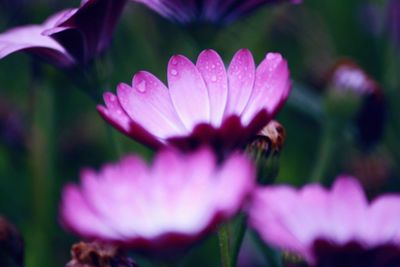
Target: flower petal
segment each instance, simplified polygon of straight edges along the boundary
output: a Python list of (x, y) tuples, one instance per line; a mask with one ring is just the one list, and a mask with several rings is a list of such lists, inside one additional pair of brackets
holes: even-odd
[(255, 65), (253, 57), (250, 51), (246, 49), (240, 49), (234, 56), (232, 60), (228, 69), (228, 81), (229, 85), (228, 98), (227, 106), (225, 112), (225, 117), (233, 114), (240, 115), (243, 111), (248, 102), (252, 92), (254, 84), (255, 76)]
[(347, 176), (341, 176), (336, 179), (330, 197), (329, 209), (331, 210), (332, 231), (335, 232), (335, 238), (337, 242), (346, 242), (353, 238), (357, 238), (358, 233), (361, 231), (360, 227), (366, 218), (367, 207), (368, 203), (361, 186), (354, 178)]
[(174, 106), (185, 127), (190, 130), (194, 128), (196, 124), (203, 122), (210, 122), (210, 105), (209, 98), (206, 86), (202, 77), (195, 65), (190, 60), (183, 56), (179, 55), (172, 57), (168, 65), (168, 78), (169, 92)]
[(185, 130), (174, 109), (168, 93), (168, 90), (163, 83), (150, 73), (146, 72), (138, 72), (133, 78), (132, 87), (125, 84), (120, 84), (117, 89), (118, 98), (121, 105), (132, 120), (143, 126), (146, 130), (152, 133), (159, 138), (164, 139), (170, 136), (181, 134), (185, 132)]
[(204, 80), (206, 84), (208, 90), (208, 94), (210, 103), (210, 109), (211, 123), (215, 126), (219, 126), (221, 123), (226, 105), (228, 92), (227, 75), (224, 64), (222, 60), (218, 54), (213, 50), (205, 50), (200, 54), (198, 59), (196, 65)]
[(262, 63), (257, 68), (254, 88), (243, 115), (242, 121), (246, 124), (261, 110), (264, 109), (272, 116), (274, 116), (286, 98), (287, 98), (291, 88), (291, 83), (289, 77), (289, 71), (287, 63), (279, 53), (268, 53)]
[(69, 185), (64, 188), (62, 197), (61, 212), (61, 217), (63, 222), (67, 228), (69, 228), (75, 232), (83, 233), (87, 237), (96, 236), (100, 235), (110, 239), (115, 239), (118, 235), (113, 229), (108, 226), (91, 210), (78, 187), (73, 185)]

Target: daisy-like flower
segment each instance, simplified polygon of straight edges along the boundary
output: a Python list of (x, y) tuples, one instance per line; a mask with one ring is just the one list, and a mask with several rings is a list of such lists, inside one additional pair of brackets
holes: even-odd
[(0, 34), (0, 59), (1, 59), (15, 52), (24, 51), (37, 55), (55, 66), (64, 68), (73, 66), (77, 64), (85, 64), (102, 52), (103, 52), (110, 42), (113, 31), (127, 0), (83, 0), (79, 8), (64, 10), (50, 17), (42, 25), (28, 25), (14, 28)]
[(255, 180), (253, 165), (244, 155), (234, 154), (221, 165), (217, 164), (217, 160), (210, 149), (203, 148), (190, 154), (182, 154), (172, 149), (161, 151), (156, 157), (152, 166), (148, 166), (143, 160), (135, 156), (127, 156), (118, 163), (104, 166), (99, 172), (88, 170), (83, 171), (81, 177), (81, 186), (69, 185), (64, 188), (61, 207), (61, 215), (62, 221), (67, 228), (79, 235), (86, 238), (123, 245), (148, 252), (163, 252), (183, 249), (214, 229), (219, 223), (232, 217), (240, 210), (249, 193), (253, 190)]
[(324, 267), (338, 266), (345, 267), (363, 266), (372, 267), (395, 267), (400, 266), (400, 195), (385, 195), (377, 198), (372, 203), (368, 203), (362, 188), (358, 182), (352, 177), (342, 176), (336, 180), (331, 190), (327, 190), (318, 184), (307, 185), (300, 191), (288, 186), (273, 186), (256, 190), (249, 214), (250, 224), (260, 235), (265, 242), (277, 247), (297, 254), (305, 258), (311, 266)]
[(303, 0), (209, 0), (191, 1), (169, 0), (132, 0), (141, 3), (168, 19), (184, 24), (203, 22), (207, 22), (219, 24), (227, 24), (235, 21), (238, 17), (255, 10), (260, 7), (267, 4), (273, 4), (286, 2), (301, 3)]
[(277, 112), (287, 98), (291, 89), (291, 84), (287, 62), (277, 53), (269, 53), (256, 69), (252, 55), (248, 50), (242, 49), (235, 54), (227, 70), (219, 55), (214, 50), (205, 50), (199, 55), (196, 65), (184, 56), (178, 55), (171, 58), (168, 67), (168, 88), (158, 79), (150, 73), (143, 71), (133, 76), (132, 85), (122, 83), (118, 86), (116, 95), (108, 92), (104, 94), (105, 106), (99, 105), (98, 110), (105, 120), (127, 135), (153, 148), (158, 148), (164, 145), (175, 145), (182, 149), (192, 149), (204, 143), (210, 144), (219, 151), (225, 152), (244, 144), (264, 127)]

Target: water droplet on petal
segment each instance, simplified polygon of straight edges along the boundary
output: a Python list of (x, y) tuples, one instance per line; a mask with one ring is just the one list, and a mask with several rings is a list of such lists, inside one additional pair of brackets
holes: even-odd
[(211, 80), (212, 82), (216, 82), (217, 80), (217, 76), (216, 75), (212, 75)]
[(171, 64), (173, 65), (177, 65), (177, 63), (178, 63), (176, 59), (174, 59), (176, 58), (172, 59)]
[(147, 81), (143, 80), (136, 86), (136, 88), (139, 92), (144, 93), (146, 90), (146, 82)]
[(172, 69), (171, 72), (172, 75), (175, 76), (179, 73), (177, 71), (176, 69)]

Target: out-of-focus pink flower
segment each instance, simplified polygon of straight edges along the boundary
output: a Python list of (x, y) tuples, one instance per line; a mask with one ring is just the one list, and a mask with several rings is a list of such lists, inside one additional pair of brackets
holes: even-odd
[(222, 165), (218, 165), (215, 157), (210, 149), (203, 148), (191, 154), (182, 154), (174, 150), (165, 150), (158, 153), (153, 164), (150, 168), (144, 161), (135, 156), (127, 156), (118, 163), (104, 166), (98, 174), (92, 170), (83, 171), (81, 177), (82, 186), (70, 185), (66, 186), (63, 193), (61, 212), (62, 221), (67, 228), (81, 236), (88, 238), (93, 238), (106, 242), (115, 243), (142, 250), (155, 251), (166, 251), (177, 250), (191, 244), (210, 231), (216, 228), (219, 223), (234, 216), (241, 208), (248, 195), (253, 189), (255, 179), (253, 165), (244, 155), (234, 154)]
[(265, 4), (273, 4), (286, 2), (301, 3), (303, 0), (221, 0), (209, 0), (191, 1), (169, 0), (132, 0), (137, 2), (142, 3), (164, 17), (182, 24), (196, 23), (201, 22), (208, 22), (220, 24), (228, 24), (245, 14), (255, 10)]
[(220, 151), (225, 151), (242, 145), (261, 130), (277, 112), (287, 98), (291, 89), (291, 84), (287, 62), (277, 53), (269, 53), (256, 69), (251, 51), (243, 49), (236, 53), (227, 70), (219, 55), (214, 50), (205, 50), (199, 55), (196, 65), (184, 56), (178, 55), (171, 58), (168, 67), (168, 89), (161, 81), (151, 74), (143, 71), (134, 75), (131, 86), (123, 83), (118, 86), (116, 95), (109, 93), (104, 94), (105, 106), (99, 105), (98, 110), (105, 120), (127, 135), (151, 147), (156, 148), (166, 144), (175, 145), (182, 149), (191, 149), (203, 143), (209, 143)]
[(266, 242), (272, 245), (298, 254), (306, 258), (312, 266), (324, 267), (333, 266), (368, 266), (372, 267), (391, 266), (400, 266), (400, 195), (387, 195), (379, 197), (369, 204), (359, 183), (354, 178), (343, 176), (338, 178), (329, 192), (318, 184), (307, 185), (300, 191), (288, 186), (273, 186), (259, 189), (255, 192), (254, 197), (249, 213), (250, 224)]
[(42, 25), (31, 25), (23, 26), (12, 29), (0, 34), (0, 60), (13, 52), (26, 51), (39, 56), (50, 63), (59, 67), (70, 67), (77, 64), (86, 64), (105, 49), (110, 42), (113, 31), (127, 0), (83, 0), (79, 8), (64, 10), (50, 17)]

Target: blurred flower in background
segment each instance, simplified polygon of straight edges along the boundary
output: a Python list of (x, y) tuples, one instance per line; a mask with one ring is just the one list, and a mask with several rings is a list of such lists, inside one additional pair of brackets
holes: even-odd
[(197, 147), (203, 143), (211, 144), (216, 150), (223, 154), (232, 149), (243, 145), (263, 128), (277, 112), (285, 102), (291, 90), (291, 84), (287, 62), (279, 53), (269, 53), (256, 69), (253, 57), (250, 51), (242, 49), (235, 54), (227, 70), (220, 56), (214, 50), (205, 50), (199, 55), (196, 65), (184, 56), (178, 55), (171, 58), (168, 67), (168, 88), (152, 74), (143, 71), (136, 74), (133, 78), (131, 86), (123, 83), (118, 86), (116, 96), (111, 93), (104, 93), (105, 106), (99, 105), (98, 110), (105, 120), (127, 135), (154, 148), (169, 144), (175, 145), (182, 149), (190, 150)]
[(386, 119), (386, 107), (383, 92), (378, 83), (374, 80), (357, 64), (350, 60), (345, 59), (337, 62), (328, 77), (326, 86), (331, 90), (327, 93), (331, 96), (335, 94), (335, 98), (339, 97), (338, 103), (333, 103), (340, 112), (344, 112), (349, 106), (355, 113), (354, 118), (354, 122), (357, 134), (356, 141), (365, 148), (369, 148), (376, 144), (382, 137), (384, 130)]
[(85, 65), (96, 56), (100, 54), (109, 45), (113, 31), (125, 4), (127, 0), (84, 0), (79, 8), (64, 10), (50, 17), (42, 25), (30, 25), (17, 27), (0, 34), (0, 59), (12, 53), (20, 51), (26, 51), (35, 55), (39, 56), (46, 61), (58, 67), (69, 67), (79, 64)]
[(220, 24), (229, 24), (245, 14), (255, 10), (261, 6), (268, 4), (274, 4), (286, 2), (301, 3), (303, 0), (211, 0), (191, 1), (169, 0), (132, 0), (137, 2), (142, 3), (166, 18), (182, 24), (199, 23), (206, 22)]
[(181, 154), (173, 150), (165, 150), (156, 155), (153, 165), (149, 168), (143, 160), (135, 156), (127, 156), (117, 164), (104, 166), (99, 173), (89, 170), (83, 171), (81, 177), (82, 186), (69, 185), (64, 189), (61, 208), (61, 217), (66, 227), (81, 236), (123, 245), (143, 251), (154, 252), (165, 255), (192, 244), (211, 230), (215, 230), (218, 225), (238, 213), (253, 188), (255, 180), (253, 167), (247, 157), (237, 154), (233, 155), (221, 165), (217, 165), (216, 159), (211, 150), (203, 148), (191, 154)]
[(394, 267), (400, 265), (400, 195), (384, 195), (377, 198), (369, 205), (361, 186), (353, 177), (342, 176), (337, 178), (331, 190), (327, 190), (317, 184), (306, 185), (302, 190), (297, 190), (289, 186), (274, 186), (258, 189), (255, 194), (250, 211), (250, 223), (261, 236), (264, 241), (272, 245), (297, 254), (303, 257), (313, 266), (321, 267), (340, 266), (346, 267), (355, 266), (365, 266), (376, 267), (389, 266)]

